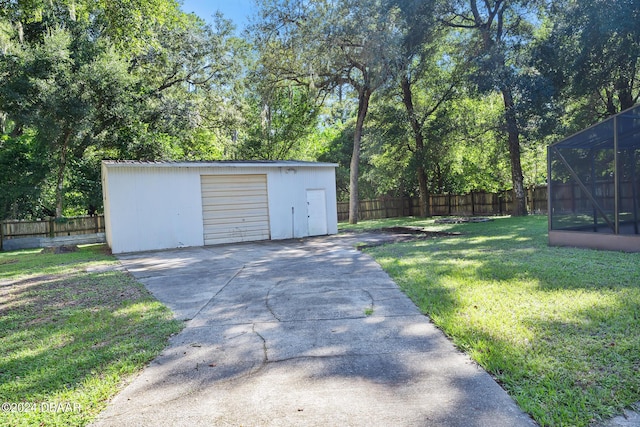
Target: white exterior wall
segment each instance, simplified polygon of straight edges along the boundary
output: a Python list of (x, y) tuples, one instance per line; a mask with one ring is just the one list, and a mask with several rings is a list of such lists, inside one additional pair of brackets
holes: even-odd
[(103, 163), (103, 193), (105, 197), (105, 223), (107, 242), (114, 253), (173, 248), (185, 246), (203, 246), (203, 225), (199, 175), (188, 168), (161, 168), (122, 166), (110, 165), (106, 171)]
[(310, 168), (283, 167), (270, 172), (267, 177), (268, 181), (269, 204), (271, 223), (271, 238), (275, 240), (279, 239), (296, 238), (309, 236), (307, 217), (306, 189), (324, 189), (326, 193), (326, 202), (328, 234), (337, 234), (337, 206), (334, 168)]
[(291, 163), (270, 163), (251, 165), (244, 164), (154, 163), (127, 163), (107, 162), (102, 165), (106, 234), (107, 242), (114, 253), (174, 248), (186, 246), (203, 246), (204, 238), (200, 175), (267, 174), (270, 234), (274, 240), (308, 236), (306, 191), (310, 189), (324, 189), (326, 193), (327, 226), (329, 235), (337, 233), (337, 209), (335, 179), (335, 166)]

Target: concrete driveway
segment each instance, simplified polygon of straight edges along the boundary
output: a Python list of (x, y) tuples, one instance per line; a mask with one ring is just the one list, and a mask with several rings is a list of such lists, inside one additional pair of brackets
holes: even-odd
[(487, 373), (454, 348), (371, 258), (353, 248), (355, 241), (376, 239), (375, 235), (341, 235), (293, 241), (272, 241), (123, 255), (120, 262), (180, 319), (186, 320), (186, 327), (146, 369), (114, 399), (94, 424), (98, 426), (419, 426), (531, 426), (535, 425)]

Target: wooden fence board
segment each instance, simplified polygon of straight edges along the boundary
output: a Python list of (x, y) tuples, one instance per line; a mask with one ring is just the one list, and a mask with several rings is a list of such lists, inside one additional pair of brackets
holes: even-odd
[[(38, 237), (55, 237), (99, 233), (105, 233), (104, 216), (65, 218), (60, 220), (51, 219), (36, 221), (5, 221), (0, 224), (0, 241), (17, 238)], [(496, 193), (475, 192), (463, 195), (443, 194), (435, 194), (430, 196), (430, 208), (432, 216), (449, 216), (504, 215), (511, 213), (513, 205), (511, 192)], [(419, 200), (415, 198), (389, 198), (374, 200), (361, 200), (359, 207), (359, 220), (363, 220), (413, 216), (419, 215)], [(531, 213), (543, 214), (547, 212), (547, 190), (545, 186), (527, 190), (527, 198), (528, 208)], [(568, 207), (582, 200), (571, 185), (567, 185), (559, 197), (565, 199)], [(349, 213), (349, 202), (337, 202), (338, 221), (347, 221)], [(603, 192), (609, 191), (603, 188)]]
[(105, 233), (104, 216), (99, 215), (97, 216), (86, 216), (57, 219), (51, 218), (46, 220), (26, 221), (21, 220), (17, 221), (8, 220), (0, 223), (0, 235), (3, 241), (19, 238), (44, 237), (57, 237), (101, 233)]
[[(511, 192), (494, 193), (478, 192), (473, 192), (468, 194), (459, 195), (449, 194), (438, 194), (430, 195), (430, 210), (432, 216), (447, 216), (506, 215), (511, 213), (513, 209), (513, 198)], [(358, 220), (378, 219), (408, 216), (415, 216), (419, 214), (419, 199), (408, 198), (389, 198), (374, 200), (360, 200), (359, 205), (359, 211)], [(527, 190), (527, 206), (531, 213), (543, 214), (547, 212), (547, 192), (546, 185)], [(347, 221), (349, 213), (349, 202), (338, 202), (337, 208), (339, 221)]]

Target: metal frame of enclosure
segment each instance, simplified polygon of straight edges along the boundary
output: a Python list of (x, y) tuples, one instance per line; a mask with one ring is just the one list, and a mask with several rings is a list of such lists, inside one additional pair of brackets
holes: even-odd
[(640, 252), (640, 104), (548, 147), (549, 244), (556, 246), (569, 246), (621, 251)]

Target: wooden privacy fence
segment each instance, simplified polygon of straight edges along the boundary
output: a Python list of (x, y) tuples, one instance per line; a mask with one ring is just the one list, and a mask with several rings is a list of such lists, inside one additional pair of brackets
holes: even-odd
[[(564, 183), (557, 183), (553, 182), (553, 199), (554, 213), (562, 213), (593, 212), (595, 208), (592, 201), (584, 192), (580, 185), (574, 182)], [(593, 182), (588, 187), (592, 196), (597, 200), (600, 207), (608, 212), (614, 212), (616, 208), (616, 199), (615, 184), (613, 181)], [(621, 212), (625, 211), (629, 212), (633, 211), (635, 202), (637, 198), (633, 182), (629, 181), (623, 181), (619, 183), (618, 199), (619, 201), (619, 208)]]
[(104, 215), (98, 215), (96, 216), (86, 216), (63, 218), (51, 218), (43, 220), (26, 221), (22, 220), (9, 220), (0, 222), (0, 251), (5, 246), (13, 246), (7, 244), (10, 240), (21, 239), (34, 241), (44, 241), (48, 239), (52, 239), (72, 236), (96, 234), (105, 232)]
[[(494, 193), (480, 192), (472, 192), (464, 195), (442, 194), (429, 196), (430, 212), (432, 216), (464, 216), (487, 215), (509, 215), (513, 210), (513, 198), (511, 192)], [(418, 216), (420, 211), (418, 198), (387, 198), (376, 200), (363, 200), (359, 202), (359, 209), (358, 220), (378, 219), (408, 216)], [(547, 190), (546, 186), (532, 188), (527, 190), (527, 205), (530, 213), (547, 213)], [(347, 221), (349, 214), (349, 202), (339, 202), (337, 207), (338, 213), (338, 221)]]
[[(12, 220), (0, 222), (0, 249), (12, 249), (17, 246), (8, 244), (12, 239), (15, 243), (19, 239), (38, 243), (34, 247), (50, 242), (54, 239), (63, 239), (67, 237), (72, 241), (71, 236), (100, 234), (105, 232), (104, 215), (99, 215), (30, 221), (16, 221)], [(505, 215), (512, 213), (512, 192), (493, 193), (473, 192), (465, 195), (431, 195), (429, 203), (432, 216), (441, 216)], [(388, 218), (420, 215), (418, 198), (388, 198), (376, 200), (361, 200), (359, 207), (359, 220)], [(545, 185), (527, 190), (527, 204), (530, 213), (547, 213), (547, 189)], [(339, 202), (337, 206), (338, 221), (348, 221), (349, 202)], [(104, 241), (104, 235), (98, 239)]]

